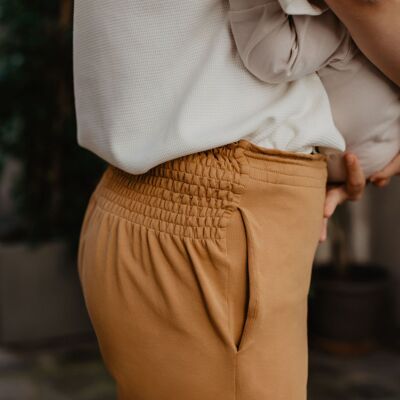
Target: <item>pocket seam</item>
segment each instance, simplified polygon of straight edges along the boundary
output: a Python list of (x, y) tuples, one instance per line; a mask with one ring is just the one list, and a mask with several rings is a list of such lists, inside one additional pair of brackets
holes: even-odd
[[(247, 305), (245, 313), (246, 314), (242, 325), (238, 344), (237, 345), (232, 335), (233, 329), (232, 320), (230, 315), (231, 305), (229, 290), (231, 268), (227, 263), (226, 295), (227, 313), (229, 336), (233, 343), (235, 353), (242, 351), (243, 347), (246, 343), (252, 331), (253, 326), (258, 314), (258, 302), (259, 304), (257, 285), (255, 277), (256, 273), (253, 263), (253, 248), (248, 237), (248, 232), (242, 210), (238, 204), (235, 210), (231, 212), (230, 216), (231, 218), (234, 211), (238, 211), (240, 214), (242, 222), (244, 226), (246, 237), (246, 272), (248, 275), (248, 292)], [(232, 217), (229, 221), (225, 227), (224, 245), (225, 249), (225, 259), (228, 260), (228, 248), (226, 231), (232, 222)]]
[(246, 311), (246, 315), (242, 329), (240, 339), (238, 344), (235, 349), (237, 353), (241, 351), (246, 343), (254, 325), (254, 323), (258, 314), (258, 295), (257, 286), (255, 276), (254, 264), (252, 261), (253, 257), (251, 256), (253, 249), (249, 240), (248, 232), (243, 215), (242, 210), (238, 207), (242, 220), (246, 234), (246, 246), (247, 252), (246, 266), (248, 277), (248, 301)]

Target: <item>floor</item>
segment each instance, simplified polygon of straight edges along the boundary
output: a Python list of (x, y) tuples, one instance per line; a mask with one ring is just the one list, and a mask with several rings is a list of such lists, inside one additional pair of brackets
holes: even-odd
[(37, 350), (12, 350), (0, 348), (0, 400), (115, 400), (115, 387), (103, 365), (96, 345), (92, 343), (82, 345), (59, 347)]
[[(13, 350), (0, 348), (0, 400), (115, 400), (115, 387), (103, 365), (95, 343), (89, 342), (81, 345), (57, 346), (52, 348), (27, 350)], [(369, 355), (349, 358), (335, 357), (310, 349), (309, 400), (400, 400), (400, 353), (383, 349), (377, 351)]]
[(309, 400), (400, 400), (400, 352), (394, 352), (387, 350), (380, 350), (367, 355), (349, 358), (328, 355), (314, 350), (310, 352), (309, 395)]

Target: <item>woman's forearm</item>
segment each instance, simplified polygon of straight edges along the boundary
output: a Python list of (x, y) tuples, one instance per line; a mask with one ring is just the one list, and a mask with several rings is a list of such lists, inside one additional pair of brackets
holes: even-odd
[(400, 0), (326, 0), (326, 2), (348, 28), (354, 40), (367, 57), (390, 78), (400, 86)]

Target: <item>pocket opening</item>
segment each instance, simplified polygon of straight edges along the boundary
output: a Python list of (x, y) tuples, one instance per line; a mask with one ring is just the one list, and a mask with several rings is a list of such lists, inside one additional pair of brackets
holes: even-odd
[(230, 223), (227, 228), (227, 248), (229, 264), (229, 278), (228, 282), (229, 288), (228, 300), (229, 308), (230, 329), (236, 352), (241, 350), (247, 341), (251, 327), (255, 314), (255, 307), (256, 303), (255, 299), (254, 282), (254, 278), (252, 268), (252, 261), (249, 257), (249, 246), (248, 233), (242, 209), (238, 208), (233, 212)]

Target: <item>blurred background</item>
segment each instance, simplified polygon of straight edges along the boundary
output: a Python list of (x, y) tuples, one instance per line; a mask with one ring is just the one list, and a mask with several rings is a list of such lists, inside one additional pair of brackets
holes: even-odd
[[(76, 255), (81, 223), (89, 197), (106, 165), (102, 160), (76, 144), (72, 76), (72, 0), (0, 0), (0, 346), (0, 400), (116, 400), (114, 384), (103, 363), (82, 295), (76, 268)], [(400, 400), (400, 179), (394, 180), (385, 190), (368, 186), (364, 200), (341, 206), (330, 226), (329, 240), (319, 247), (313, 270), (309, 300), (309, 331), (310, 351), (309, 400)]]

